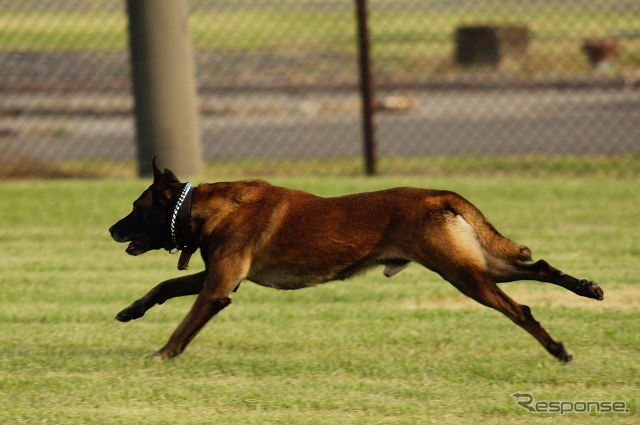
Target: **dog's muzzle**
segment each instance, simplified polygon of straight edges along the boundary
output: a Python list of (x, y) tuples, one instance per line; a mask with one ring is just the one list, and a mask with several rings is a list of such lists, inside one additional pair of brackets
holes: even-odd
[(130, 242), (126, 249), (127, 254), (135, 256), (135, 255), (139, 255), (147, 251), (145, 241), (143, 235), (133, 235), (133, 236), (120, 233), (117, 229), (117, 224), (110, 227), (109, 231), (113, 240), (119, 243), (123, 243)]

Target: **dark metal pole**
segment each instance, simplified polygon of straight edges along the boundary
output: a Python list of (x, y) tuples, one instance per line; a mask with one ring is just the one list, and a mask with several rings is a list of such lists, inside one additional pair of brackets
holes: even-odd
[(362, 104), (362, 123), (365, 163), (365, 170), (367, 175), (376, 175), (376, 151), (375, 140), (374, 109), (373, 105), (374, 99), (373, 81), (371, 75), (370, 53), (368, 27), (368, 11), (367, 0), (355, 0), (356, 6), (358, 42), (360, 91)]

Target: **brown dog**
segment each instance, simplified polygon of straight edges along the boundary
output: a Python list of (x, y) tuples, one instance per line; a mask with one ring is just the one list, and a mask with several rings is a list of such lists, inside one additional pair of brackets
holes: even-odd
[(183, 250), (177, 268), (185, 269), (191, 254), (200, 248), (206, 269), (199, 273), (162, 282), (117, 315), (117, 319), (124, 322), (143, 316), (148, 309), (171, 298), (199, 294), (193, 306), (165, 346), (153, 355), (164, 359), (179, 355), (198, 332), (214, 315), (230, 304), (232, 293), (245, 278), (260, 285), (281, 289), (298, 289), (329, 281), (345, 279), (374, 266), (385, 265), (384, 274), (389, 277), (399, 272), (411, 262), (415, 262), (439, 274), (466, 295), (484, 305), (500, 311), (538, 340), (553, 355), (566, 363), (573, 358), (561, 343), (554, 341), (532, 316), (529, 307), (517, 303), (500, 290), (496, 283), (519, 280), (535, 280), (557, 284), (581, 296), (603, 300), (603, 291), (595, 282), (576, 279), (552, 267), (542, 260), (533, 263), (529, 249), (502, 236), (473, 204), (453, 192), (410, 188), (399, 188), (332, 198), (324, 198), (300, 191), (273, 186), (263, 181), (255, 180), (200, 185), (194, 189), (187, 183), (181, 183), (170, 170), (160, 171), (153, 162), (154, 182), (134, 203), (133, 211), (109, 229), (116, 242), (130, 242), (125, 252), (131, 255), (138, 255), (153, 249)]

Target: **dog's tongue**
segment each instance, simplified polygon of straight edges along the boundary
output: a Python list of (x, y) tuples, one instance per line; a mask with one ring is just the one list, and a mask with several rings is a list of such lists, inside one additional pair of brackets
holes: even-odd
[(128, 245), (126, 249), (127, 254), (128, 253), (130, 253), (134, 252), (140, 248), (140, 240), (138, 239), (133, 239)]

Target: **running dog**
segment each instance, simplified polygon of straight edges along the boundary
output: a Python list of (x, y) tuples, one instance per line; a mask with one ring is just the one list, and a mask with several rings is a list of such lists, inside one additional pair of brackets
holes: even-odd
[(343, 280), (375, 266), (384, 266), (384, 275), (390, 277), (400, 272), (413, 261), (437, 273), (467, 296), (502, 313), (533, 336), (551, 354), (563, 362), (570, 362), (572, 357), (562, 344), (551, 337), (532, 316), (530, 308), (513, 300), (498, 287), (497, 283), (520, 280), (535, 280), (559, 285), (580, 296), (602, 300), (603, 292), (597, 283), (572, 277), (552, 267), (545, 260), (533, 261), (529, 249), (502, 236), (473, 204), (454, 192), (406, 187), (328, 198), (272, 185), (260, 180), (201, 184), (194, 188), (188, 183), (183, 183), (169, 170), (160, 171), (153, 160), (154, 182), (133, 204), (133, 211), (110, 228), (111, 237), (117, 242), (128, 242), (126, 253), (137, 256), (151, 250), (181, 251), (178, 268), (186, 269), (191, 255), (199, 248), (205, 264), (205, 271), (163, 282), (116, 315), (117, 320), (125, 322), (142, 317), (148, 309), (171, 298), (189, 295), (198, 295), (191, 309), (163, 348), (152, 355), (163, 359), (179, 356), (207, 321), (231, 303), (232, 294), (243, 280), (278, 289), (299, 289), (335, 280)]

